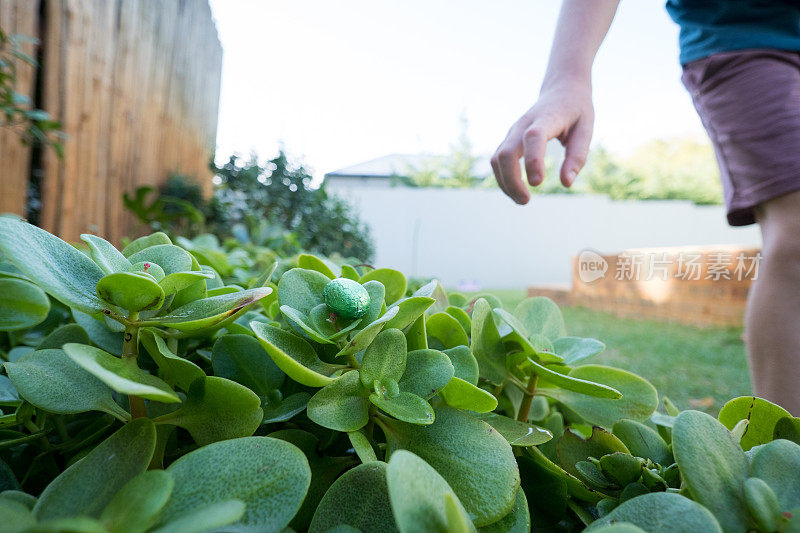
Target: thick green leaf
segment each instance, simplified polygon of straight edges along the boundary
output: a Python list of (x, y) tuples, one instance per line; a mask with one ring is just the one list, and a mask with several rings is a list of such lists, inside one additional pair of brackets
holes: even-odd
[(478, 363), (471, 351), (467, 346), (458, 346), (453, 348), (442, 350), (449, 357), (454, 369), (454, 376), (477, 386), (479, 375)]
[[(313, 327), (305, 321), (312, 320), (312, 316), (305, 316), (302, 312), (287, 305), (281, 305), (280, 310), (286, 319), (287, 323), (298, 333), (306, 336), (312, 340), (321, 344), (333, 344), (333, 341), (324, 334)], [(310, 311), (313, 313), (316, 308), (326, 304), (321, 304)]]
[(403, 375), (406, 367), (406, 338), (399, 329), (386, 329), (377, 335), (370, 345), (366, 348), (359, 371), (361, 382), (367, 387), (371, 387), (375, 381), (399, 381)]
[(128, 413), (115, 403), (111, 395), (111, 389), (94, 376), (79, 366), (63, 351), (63, 350), (50, 349), (33, 352), (21, 357), (17, 361), (4, 363), (4, 367), (20, 396), (32, 404), (51, 413), (70, 414), (94, 410), (108, 413), (121, 420), (129, 419)]
[(398, 531), (392, 514), (386, 478), (387, 463), (379, 462), (371, 462), (351, 469), (334, 482), (322, 498), (315, 512), (308, 533), (322, 533), (341, 525), (347, 525), (362, 531), (380, 531), (388, 533)]
[(402, 378), (398, 383), (401, 391), (414, 394), (426, 400), (431, 398), (444, 388), (452, 380), (454, 373), (454, 368), (448, 357), (438, 350), (425, 349), (407, 352), (405, 371)]
[(85, 330), (79, 324), (66, 324), (51, 332), (36, 348), (37, 350), (54, 349), (61, 349), (65, 343), (91, 344), (91, 340)]
[(579, 462), (586, 461), (591, 457), (598, 459), (602, 456), (616, 452), (630, 453), (624, 443), (611, 433), (599, 427), (593, 427), (591, 435), (587, 440), (571, 429), (564, 432), (563, 436), (557, 442), (557, 454), (560, 466), (568, 473), (578, 478), (582, 477), (575, 465)]
[(299, 311), (302, 316), (308, 316), (313, 308), (324, 302), (322, 296), (324, 287), (331, 279), (319, 272), (302, 268), (293, 268), (282, 275), (278, 283), (278, 294), (281, 306), (288, 306)]
[[(351, 331), (355, 330), (361, 323), (363, 318), (348, 320), (336, 315), (332, 313), (326, 304), (321, 304), (313, 308), (308, 318), (312, 327), (310, 332), (306, 330), (308, 326), (296, 310), (290, 311), (286, 321), (292, 320), (301, 328), (302, 332), (307, 334), (313, 339), (317, 337), (321, 338), (324, 343), (344, 337)], [(288, 310), (288, 306), (283, 306)]]
[[(459, 307), (455, 307), (451, 305), (446, 308), (445, 312), (453, 317), (458, 320), (464, 330), (467, 334), (471, 336), (471, 320), (469, 316), (465, 310)], [(452, 294), (450, 296), (452, 299)]]
[(376, 320), (379, 316), (385, 304), (385, 289), (382, 283), (374, 280), (363, 283), (363, 285), (370, 297), (370, 304), (365, 315), (362, 318), (362, 325), (368, 324)]
[(110, 274), (116, 272), (125, 272), (132, 268), (131, 262), (118, 250), (109, 242), (99, 237), (89, 234), (83, 234), (79, 237), (89, 246), (91, 258), (105, 273)]
[(130, 256), (150, 247), (165, 244), (172, 244), (172, 242), (166, 234), (162, 232), (156, 232), (149, 235), (143, 236), (134, 240), (123, 249), (122, 253), (125, 257), (130, 258)]
[(271, 391), (279, 388), (283, 382), (285, 375), (269, 356), (258, 340), (248, 335), (224, 335), (215, 342), (212, 351), (212, 364), (215, 375), (235, 381), (247, 387), (260, 396), (267, 396)]
[(792, 417), (784, 417), (776, 423), (773, 435), (775, 439), (785, 439), (800, 444), (800, 418)]
[(120, 490), (103, 510), (100, 516), (100, 521), (113, 533), (144, 533), (155, 523), (158, 513), (165, 505), (172, 491), (174, 481), (169, 473), (162, 470), (154, 470), (144, 472), (135, 477), (125, 485)]
[(647, 420), (656, 409), (658, 404), (658, 396), (654, 387), (644, 378), (623, 370), (599, 365), (584, 365), (572, 369), (569, 374), (570, 377), (603, 384), (620, 392), (623, 396), (618, 399), (597, 398), (564, 389), (546, 388), (538, 388), (537, 393), (556, 399), (572, 409), (589, 423), (598, 425), (608, 429), (612, 428), (616, 421), (625, 418), (641, 421)]
[(156, 431), (152, 422), (145, 418), (138, 418), (127, 424), (93, 449), (82, 459), (68, 467), (45, 488), (34, 507), (34, 513), (39, 520), (57, 519), (83, 515), (96, 518), (111, 501), (115, 494), (132, 479), (146, 470), (154, 451), (156, 442)]
[(341, 267), (342, 276), (355, 281), (359, 281), (360, 276), (357, 270), (352, 266), (348, 264), (343, 264)]
[(243, 517), (246, 509), (246, 504), (237, 498), (200, 506), (196, 509), (192, 509), (174, 518), (164, 526), (152, 531), (152, 533), (200, 533), (216, 530), (237, 522)]
[(22, 503), (8, 499), (0, 498), (0, 516), (2, 516), (3, 526), (8, 533), (24, 533), (36, 525), (36, 520), (31, 510)]
[(750, 475), (762, 480), (770, 487), (777, 497), (781, 510), (785, 511), (800, 507), (800, 467), (800, 445), (786, 440), (776, 440), (759, 448), (752, 459)]
[(114, 390), (122, 394), (139, 396), (148, 399), (168, 403), (180, 402), (180, 398), (164, 381), (138, 368), (135, 359), (122, 359), (114, 356), (98, 348), (86, 345), (69, 343), (64, 345), (63, 349), (71, 359), (85, 370), (105, 383)]
[(309, 402), (307, 411), (309, 419), (322, 426), (337, 431), (348, 432), (355, 431), (365, 426), (369, 420), (369, 409), (370, 403), (368, 399), (369, 391), (362, 386), (357, 371), (349, 371), (316, 393)]
[(373, 280), (381, 282), (385, 288), (385, 300), (387, 304), (392, 304), (404, 296), (407, 288), (407, 282), (404, 274), (395, 270), (386, 268), (374, 269), (360, 277), (359, 282), (363, 284)]
[(661, 465), (667, 466), (673, 463), (673, 457), (668, 445), (655, 430), (639, 422), (631, 420), (621, 420), (613, 425), (613, 434), (621, 440), (630, 451), (632, 455), (650, 460)]
[(153, 277), (144, 273), (120, 272), (106, 275), (97, 282), (97, 295), (103, 300), (123, 309), (136, 312), (145, 310), (158, 309), (163, 304), (165, 295), (163, 290)]
[(747, 531), (749, 521), (744, 500), (743, 485), (749, 474), (749, 466), (747, 457), (737, 441), (723, 425), (711, 416), (697, 411), (684, 411), (677, 417), (672, 431), (673, 441), (673, 452), (684, 483), (694, 500), (706, 507), (717, 519), (724, 532), (729, 533)]
[(22, 273), (52, 296), (66, 305), (89, 314), (96, 314), (108, 306), (96, 296), (95, 289), (97, 282), (106, 274), (91, 259), (67, 243), (45, 231), (27, 223), (8, 217), (0, 217), (0, 249)]
[[(436, 532), (446, 533), (451, 531), (446, 500), (448, 495), (456, 504), (460, 515), (468, 518), (466, 509), (459, 501), (455, 491), (439, 473), (423, 459), (409, 451), (399, 450), (393, 454), (386, 468), (386, 478), (391, 506), (398, 529), (403, 533)], [(467, 530), (474, 531), (474, 526)]]
[[(592, 523), (585, 531), (590, 532), (600, 531), (603, 526), (621, 522), (632, 524), (647, 532), (694, 533), (704, 532), (713, 533), (723, 531), (712, 513), (701, 505), (678, 494), (657, 492), (637, 497), (625, 502), (605, 516)], [(612, 530), (602, 529), (604, 532)]]
[(552, 344), (555, 352), (564, 358), (564, 363), (568, 365), (573, 365), (577, 362), (601, 353), (605, 348), (605, 344), (593, 338), (584, 338), (567, 336), (555, 339)]
[(487, 301), (481, 298), (476, 301), (473, 308), (471, 323), (472, 332), (471, 343), (471, 350), (478, 363), (481, 376), (496, 385), (502, 384), (506, 377), (506, 352), (495, 324), (491, 308)]
[(336, 357), (354, 354), (367, 348), (377, 335), (382, 331), (389, 321), (397, 315), (399, 311), (398, 306), (387, 310), (385, 314), (378, 318), (361, 329), (348, 343), (348, 344), (337, 353)]
[(516, 308), (513, 313), (520, 321), (527, 331), (528, 335), (540, 334), (552, 340), (566, 336), (566, 329), (561, 311), (553, 301), (545, 297), (533, 297), (522, 301)]
[(149, 262), (158, 264), (163, 270), (166, 275), (172, 274), (178, 272), (183, 272), (192, 270), (192, 259), (189, 253), (179, 246), (168, 244), (158, 244), (160, 245), (151, 246), (133, 254), (127, 256), (129, 261), (133, 264), (141, 262)]
[(404, 329), (410, 325), (426, 312), (425, 311), (436, 301), (433, 298), (418, 296), (406, 298), (392, 305), (392, 308), (398, 308), (397, 314), (387, 322), (386, 327), (387, 329), (391, 328)]
[(519, 484), (519, 474), (511, 447), (505, 439), (489, 425), (459, 410), (443, 405), (435, 409), (435, 423), (429, 426), (420, 426), (392, 420), (380, 421), (387, 438), (387, 453), (389, 457), (399, 449), (405, 449), (415, 453), (438, 471), (451, 486), (477, 526), (487, 525), (502, 518), (511, 511)]
[(348, 437), (352, 446), (362, 463), (377, 461), (377, 456), (370, 440), (365, 436), (363, 432), (359, 430), (360, 431), (348, 432)]
[(152, 319), (147, 325), (153, 324), (165, 327), (169, 327), (183, 331), (192, 332), (223, 325), (227, 321), (232, 320), (240, 314), (250, 305), (270, 294), (272, 289), (266, 287), (241, 291), (234, 293), (215, 296), (191, 302), (172, 311), (167, 315)]
[(132, 265), (128, 271), (128, 272), (139, 273), (146, 273), (152, 276), (159, 283), (165, 278), (165, 274), (162, 268), (157, 263), (142, 261)]
[(477, 414), (476, 417), (492, 426), (497, 431), (513, 446), (520, 446), (524, 447), (542, 444), (551, 440), (554, 436), (546, 429), (494, 413)]
[(458, 346), (469, 346), (469, 338), (460, 323), (455, 318), (448, 314), (443, 312), (439, 312), (431, 315), (427, 319), (426, 326), (426, 330), (428, 337), (432, 337), (440, 341), (444, 349), (454, 348)]
[(316, 271), (323, 274), (330, 279), (333, 279), (337, 277), (332, 268), (335, 268), (335, 265), (329, 263), (324, 260), (309, 254), (301, 254), (298, 258), (298, 266), (303, 269)]
[(108, 327), (104, 320), (99, 320), (76, 309), (72, 309), (72, 314), (75, 321), (78, 324), (85, 330), (91, 340), (91, 343), (106, 351), (113, 353), (122, 353), (123, 341), (123, 334)]
[(0, 331), (12, 331), (31, 327), (44, 321), (47, 317), (50, 310), (50, 301), (45, 292), (35, 285), (24, 280), (9, 278), (0, 278)]
[(554, 371), (532, 360), (527, 361), (532, 367), (532, 372), (547, 380), (550, 383), (566, 390), (593, 397), (600, 398), (619, 399), (622, 395), (619, 391), (611, 387), (605, 385), (563, 374)]
[(179, 409), (155, 419), (155, 423), (165, 423), (180, 426), (187, 430), (198, 444), (203, 445), (222, 440), (250, 436), (258, 429), (264, 417), (260, 398), (249, 389), (235, 382), (220, 377), (210, 376), (192, 383), (185, 401)]
[(466, 381), (454, 376), (446, 386), (440, 391), (440, 395), (450, 406), (480, 413), (485, 413), (493, 411), (497, 406), (497, 398), (490, 393)]
[(288, 442), (268, 437), (247, 437), (219, 442), (205, 446), (178, 459), (166, 470), (176, 479), (172, 496), (162, 512), (161, 524), (166, 524), (189, 512), (233, 499), (241, 500), (246, 506), (246, 511), (239, 521), (225, 528), (225, 531), (280, 531), (286, 527), (301, 505), (311, 482), (311, 472), (304, 453)]
[(159, 284), (167, 295), (178, 292), (206, 279), (210, 279), (214, 277), (213, 273), (205, 271), (187, 271), (185, 272), (175, 272), (165, 276), (163, 279), (159, 280)]
[(200, 367), (188, 360), (173, 354), (169, 349), (165, 341), (157, 334), (157, 330), (149, 328), (141, 328), (139, 336), (140, 341), (159, 368), (161, 377), (169, 384), (178, 386), (186, 392), (195, 380), (206, 377)]
[(250, 323), (250, 326), (268, 354), (279, 368), (291, 378), (301, 384), (312, 387), (323, 387), (335, 380), (329, 376), (337, 371), (338, 367), (323, 362), (319, 358), (311, 345), (303, 339), (277, 327), (255, 321)]
[(370, 394), (369, 399), (372, 403), (390, 415), (402, 421), (414, 424), (423, 425), (431, 425), (434, 421), (435, 415), (433, 409), (428, 402), (416, 395), (406, 392), (401, 392), (397, 395), (384, 397), (374, 393)]
[(734, 398), (727, 402), (719, 412), (718, 419), (727, 429), (732, 429), (742, 420), (747, 420), (748, 424), (740, 443), (742, 448), (746, 451), (757, 445), (764, 444), (772, 441), (775, 427), (779, 419), (792, 416), (785, 409), (764, 399), (751, 396)]
[(481, 533), (529, 533), (531, 530), (531, 520), (527, 498), (521, 486), (518, 492), (512, 510), (502, 519), (492, 524), (481, 527), (478, 531)]
[(410, 326), (405, 329), (404, 334), (407, 341), (408, 350), (428, 349), (428, 344), (425, 327), (425, 316), (423, 315), (415, 320)]

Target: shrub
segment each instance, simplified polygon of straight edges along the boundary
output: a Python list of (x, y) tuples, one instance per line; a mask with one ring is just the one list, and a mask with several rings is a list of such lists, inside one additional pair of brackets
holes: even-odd
[(207, 231), (225, 237), (234, 236), (245, 242), (265, 243), (262, 239), (274, 239), (277, 231), (292, 236), (287, 239), (296, 241), (296, 248), (286, 253), (297, 253), (300, 249), (312, 251), (323, 255), (359, 258), (359, 262), (370, 262), (375, 252), (368, 230), (348, 203), (337, 197), (328, 195), (324, 187), (316, 189), (311, 188), (312, 177), (302, 165), (291, 163), (282, 150), (278, 156), (262, 167), (254, 156), (246, 163), (234, 155), (224, 164), (215, 168), (217, 182), (213, 197), (207, 201), (203, 199), (199, 186), (186, 176), (174, 175), (157, 191), (152, 187), (141, 187), (132, 195), (124, 195), (125, 206), (154, 231), (163, 231), (171, 235), (194, 235)]
[(0, 289), (3, 368), (8, 377), (0, 376), (0, 502), (4, 531), (283, 531), (466, 531), (588, 530), (597, 531), (790, 531), (799, 526), (800, 421), (776, 405), (757, 398), (737, 398), (723, 406), (718, 420), (697, 411), (678, 412), (665, 398), (666, 413), (657, 413), (658, 395), (646, 380), (623, 370), (586, 362), (605, 347), (595, 339), (569, 336), (557, 305), (545, 298), (530, 298), (509, 312), (491, 294), (470, 300), (444, 290), (435, 280), (410, 290), (405, 275), (395, 270), (333, 263), (311, 255), (268, 262), (252, 248), (225, 248), (209, 236), (172, 241), (162, 232), (137, 239), (120, 251), (99, 237), (84, 235), (86, 254), (38, 228), (9, 217), (0, 218)]

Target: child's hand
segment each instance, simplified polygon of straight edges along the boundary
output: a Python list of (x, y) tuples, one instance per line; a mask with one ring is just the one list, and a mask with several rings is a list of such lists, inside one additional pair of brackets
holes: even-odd
[(545, 176), (545, 154), (547, 141), (557, 137), (566, 149), (565, 159), (560, 172), (560, 178), (563, 185), (569, 188), (586, 162), (593, 129), (594, 113), (591, 96), (591, 81), (574, 79), (544, 85), (538, 100), (512, 127), (491, 159), (494, 174), (501, 189), (518, 204), (527, 204), (531, 195), (522, 181), (519, 159), (524, 156), (525, 166), (528, 181), (533, 187), (541, 184)]

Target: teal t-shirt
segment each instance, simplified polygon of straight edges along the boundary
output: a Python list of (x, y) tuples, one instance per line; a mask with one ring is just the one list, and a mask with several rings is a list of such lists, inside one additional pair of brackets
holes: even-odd
[(667, 0), (666, 7), (670, 16), (680, 27), (680, 63), (684, 64), (717, 53), (726, 51), (761, 48), (800, 51), (800, 0)]

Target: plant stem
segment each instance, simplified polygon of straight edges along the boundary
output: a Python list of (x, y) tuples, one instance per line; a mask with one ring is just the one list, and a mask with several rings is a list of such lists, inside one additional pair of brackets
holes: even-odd
[[(138, 325), (127, 325), (123, 337), (123, 345), (122, 358), (136, 364), (138, 356)], [(144, 400), (140, 397), (133, 395), (128, 395), (130, 412), (133, 419), (147, 416)], [(136, 318), (132, 312), (130, 318), (135, 321), (137, 317)]]
[(530, 409), (535, 392), (538, 380), (538, 375), (532, 372), (529, 377), (526, 389), (525, 388), (523, 399), (521, 403), (517, 418), (518, 421), (525, 422), (527, 423)]
[(497, 386), (496, 386), (494, 392), (493, 390), (493, 394), (498, 400), (503, 391), (505, 386), (505, 380), (504, 382)]

